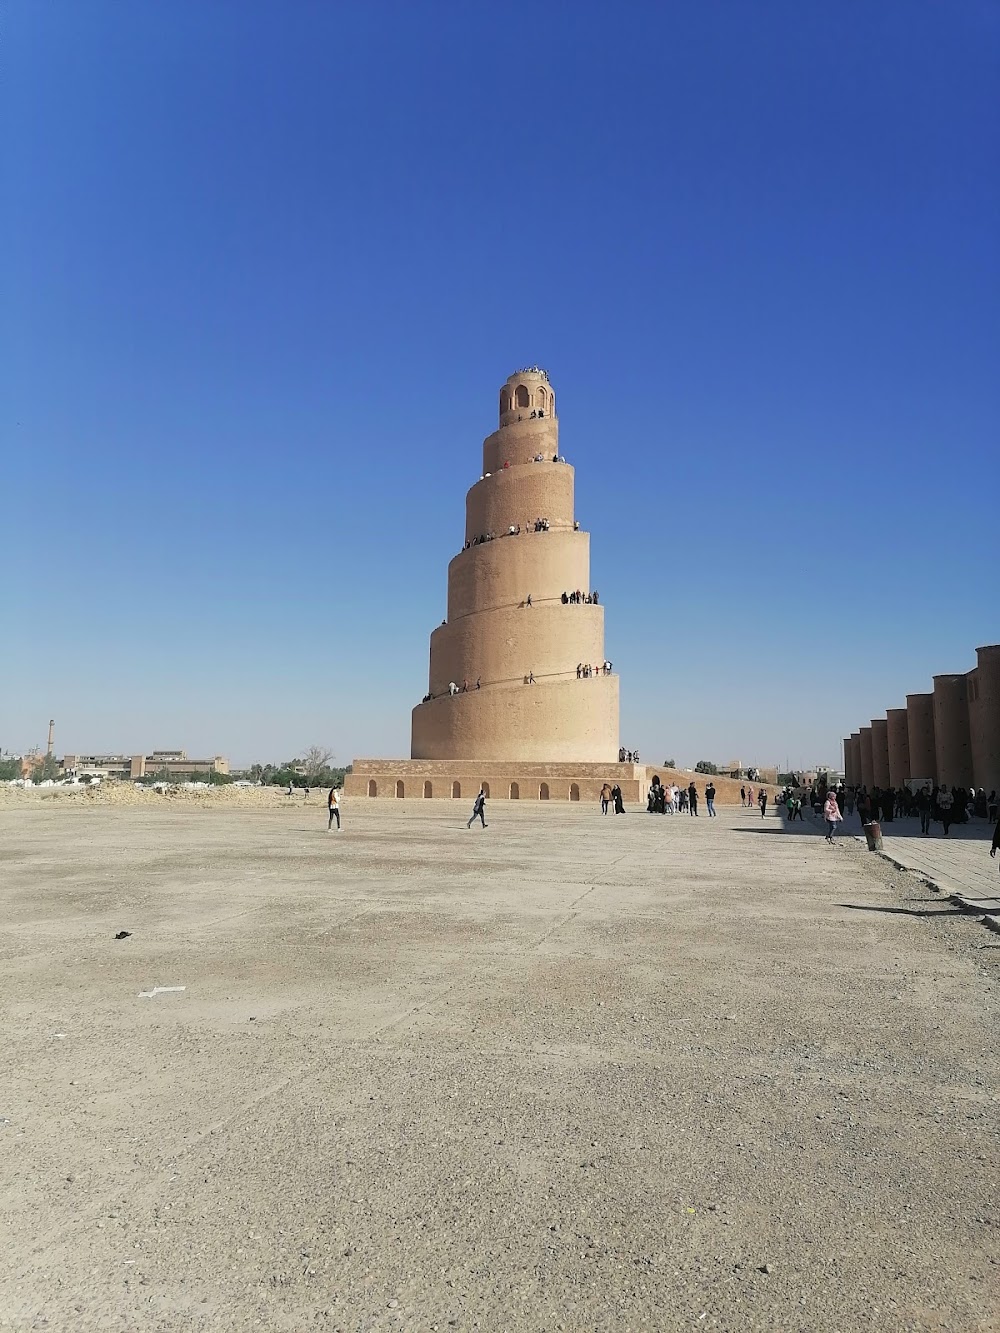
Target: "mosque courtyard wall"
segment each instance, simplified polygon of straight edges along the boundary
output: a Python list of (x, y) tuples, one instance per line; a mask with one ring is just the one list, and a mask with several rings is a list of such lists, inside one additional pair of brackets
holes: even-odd
[(868, 787), (898, 787), (908, 780), (926, 780), (951, 787), (983, 789), (986, 794), (1000, 789), (1000, 644), (977, 647), (977, 665), (965, 673), (946, 673), (933, 676), (933, 692), (906, 694), (906, 707), (888, 709), (885, 718), (876, 718), (860, 730), (860, 745), (845, 742), (848, 770), (854, 781)]

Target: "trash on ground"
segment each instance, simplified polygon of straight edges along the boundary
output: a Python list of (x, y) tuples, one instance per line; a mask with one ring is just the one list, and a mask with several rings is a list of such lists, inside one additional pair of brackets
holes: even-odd
[(138, 993), (138, 998), (146, 997), (151, 998), (160, 993), (178, 992), (182, 992), (186, 990), (186, 986), (177, 986), (155, 987), (148, 991), (143, 991)]

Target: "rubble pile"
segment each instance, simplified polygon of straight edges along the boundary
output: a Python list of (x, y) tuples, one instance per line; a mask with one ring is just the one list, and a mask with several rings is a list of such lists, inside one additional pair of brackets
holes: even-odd
[[(139, 786), (126, 782), (104, 781), (87, 786), (83, 785), (22, 786), (11, 784), (0, 784), (0, 805), (35, 803), (42, 801), (57, 801), (62, 805), (162, 806), (167, 802), (180, 802), (208, 808), (280, 808), (301, 806), (306, 798), (303, 791), (297, 790), (291, 798), (284, 787), (242, 787), (231, 784), (210, 787), (204, 784), (158, 784), (154, 786)], [(318, 805), (325, 799), (325, 793), (316, 788), (308, 799)]]

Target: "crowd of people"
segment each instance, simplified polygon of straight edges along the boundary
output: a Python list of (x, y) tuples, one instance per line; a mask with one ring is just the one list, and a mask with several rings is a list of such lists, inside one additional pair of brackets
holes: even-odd
[[(823, 814), (828, 824), (836, 824), (857, 813), (863, 826), (876, 821), (883, 825), (898, 819), (919, 818), (922, 835), (929, 836), (935, 823), (941, 823), (943, 835), (947, 836), (952, 825), (968, 823), (973, 817), (995, 823), (998, 816), (998, 800), (996, 790), (987, 795), (984, 788), (925, 784), (915, 791), (905, 785), (899, 788), (849, 787), (840, 783), (829, 790), (822, 784), (814, 784), (807, 789), (786, 787), (779, 796), (779, 803), (784, 806), (790, 822), (803, 819), (803, 809), (808, 806), (814, 819)], [(828, 838), (832, 840), (833, 830), (828, 830)], [(836, 818), (830, 818), (835, 806)]]
[[(932, 823), (940, 823), (946, 837), (952, 825), (978, 818), (996, 825), (990, 856), (1000, 854), (1000, 827), (997, 792), (973, 788), (927, 784), (913, 792), (907, 787), (896, 789), (848, 787), (842, 782), (829, 789), (823, 781), (808, 788), (784, 787), (777, 799), (777, 808), (789, 821), (802, 820), (804, 808), (808, 807), (814, 819), (822, 819), (826, 826), (825, 839), (832, 843), (840, 826), (856, 812), (864, 826), (874, 821), (889, 822), (897, 818), (920, 818), (922, 834), (930, 835)], [(694, 780), (685, 788), (662, 780), (654, 773), (647, 799), (647, 812), (657, 814), (687, 813), (692, 817), (699, 817), (700, 794)], [(743, 784), (739, 790), (743, 808), (758, 808), (762, 818), (766, 817), (769, 801), (767, 787)], [(705, 788), (704, 799), (708, 817), (715, 817), (716, 787), (711, 779)], [(638, 753), (619, 748), (619, 762), (638, 761)], [(606, 783), (601, 793), (601, 804), (606, 814), (612, 788)]]
[(974, 817), (996, 822), (998, 799), (995, 789), (988, 796), (983, 788), (937, 785), (927, 783), (915, 792), (908, 787), (881, 789), (875, 786), (870, 793), (866, 786), (851, 790), (850, 794), (863, 824), (877, 820), (882, 823), (891, 823), (897, 818), (920, 818), (922, 835), (930, 836), (932, 823), (940, 823), (946, 837), (952, 824), (966, 824)]
[[(638, 750), (628, 750), (624, 747), (620, 747), (619, 751), (618, 760), (621, 763), (639, 763), (639, 754)], [(609, 661), (607, 665), (610, 670), (611, 663)]]
[[(694, 780), (685, 788), (679, 787), (674, 783), (662, 783), (658, 775), (654, 774), (647, 800), (647, 813), (668, 814), (687, 813), (692, 817), (699, 817), (699, 793)], [(706, 811), (709, 818), (718, 817), (715, 809), (716, 789), (714, 782), (709, 781), (705, 789), (705, 799)], [(762, 805), (762, 816), (767, 807)]]
[(575, 605), (584, 604), (599, 604), (599, 596), (598, 592), (586, 593), (577, 590), (574, 592), (563, 592), (560, 599), (563, 605), (571, 604)]
[(612, 670), (612, 663), (608, 659), (599, 664), (578, 663), (577, 668), (577, 679), (590, 678), (594, 676), (606, 675), (610, 675)]

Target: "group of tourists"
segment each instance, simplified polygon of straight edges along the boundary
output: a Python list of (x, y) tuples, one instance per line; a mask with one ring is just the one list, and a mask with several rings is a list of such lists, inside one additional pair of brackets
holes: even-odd
[[(452, 696), (474, 690), (481, 690), (481, 677), (477, 677), (474, 685), (470, 685), (468, 678), (464, 678), (461, 685), (454, 681), (450, 681), (447, 688), (447, 695)], [(420, 702), (425, 703), (432, 701), (438, 696), (431, 692), (427, 692)]]
[(599, 676), (603, 674), (606, 675), (611, 675), (612, 664), (610, 660), (606, 660), (602, 663), (596, 664), (578, 663), (576, 673), (578, 679), (589, 678), (595, 675)]
[[(952, 824), (966, 823), (974, 817), (996, 823), (998, 815), (998, 800), (996, 791), (986, 794), (985, 790), (927, 783), (915, 791), (908, 788), (848, 787), (842, 782), (829, 789), (823, 784), (813, 784), (807, 789), (786, 787), (779, 796), (779, 802), (785, 809), (789, 822), (803, 819), (803, 809), (808, 806), (814, 819), (822, 816), (827, 824), (827, 840), (832, 842), (837, 826), (856, 812), (863, 827), (877, 821), (883, 824), (906, 818), (920, 818), (921, 835), (930, 836), (932, 823), (941, 823), (943, 836), (948, 836)], [(741, 799), (747, 795), (741, 787)]]
[[(654, 774), (647, 800), (647, 813), (670, 814), (687, 812), (692, 817), (699, 817), (699, 793), (696, 785), (693, 780), (686, 788), (680, 788), (675, 784), (663, 784), (658, 775)], [(717, 793), (714, 782), (710, 781), (706, 786), (704, 795), (707, 813), (710, 818), (717, 817), (715, 802)]]
[(561, 595), (561, 599), (562, 604), (599, 604), (599, 595), (596, 591), (592, 593), (584, 593), (579, 590), (572, 592), (568, 592), (564, 591)]
[[(457, 694), (469, 692), (470, 686), (468, 678), (464, 678), (461, 687), (454, 681), (449, 682), (448, 691), (449, 695), (453, 696)], [(475, 684), (473, 688), (478, 691), (481, 687), (481, 678), (477, 677)]]
[[(755, 804), (760, 808), (761, 816), (765, 817), (769, 797), (766, 788), (760, 787), (755, 794), (754, 786), (741, 785), (740, 791), (741, 805), (747, 808), (753, 808)], [(753, 768), (750, 772), (756, 775), (759, 771)], [(784, 794), (779, 799), (784, 799)]]
[[(618, 756), (619, 763), (639, 763), (639, 754), (638, 750), (632, 751), (621, 747)], [(608, 662), (606, 664), (609, 671), (612, 663)]]
[[(466, 541), (462, 550), (468, 550), (473, 547), (497, 540), (497, 534), (492, 529)], [(523, 531), (546, 532), (550, 530), (550, 523), (547, 518), (539, 517), (533, 522), (526, 522)], [(522, 531), (521, 524), (511, 524), (505, 532), (500, 534), (501, 537), (507, 535), (519, 535)], [(574, 523), (574, 530), (578, 530), (578, 525)]]

